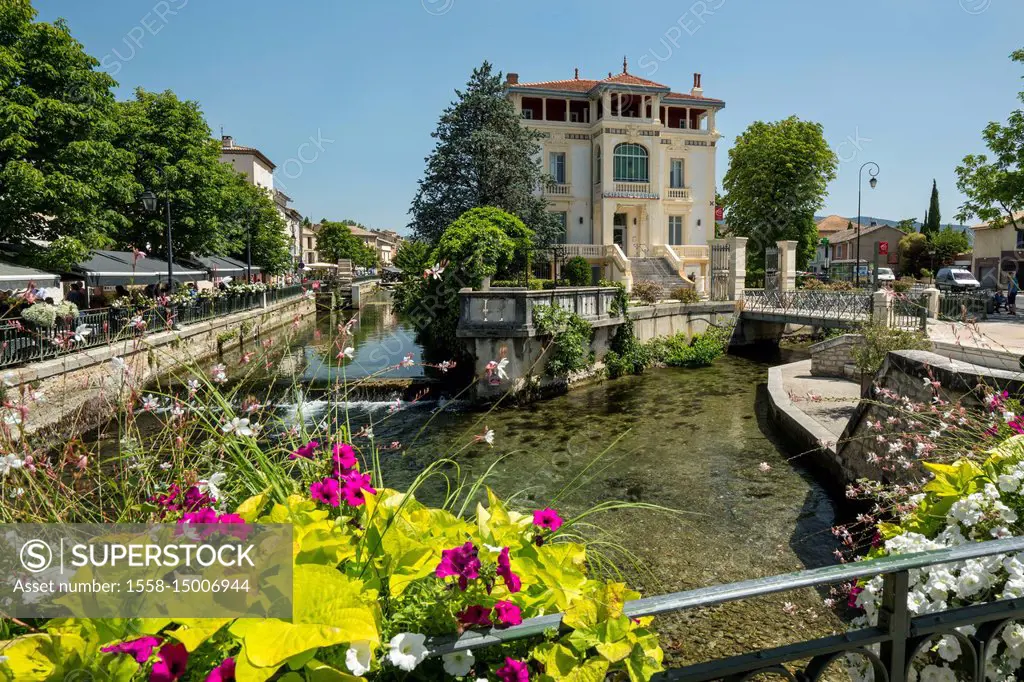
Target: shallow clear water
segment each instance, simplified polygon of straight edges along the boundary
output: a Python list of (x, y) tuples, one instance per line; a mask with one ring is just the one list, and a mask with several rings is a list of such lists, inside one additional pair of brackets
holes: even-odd
[[(445, 457), (456, 458), (463, 477), (475, 478), (501, 457), (488, 482), (501, 497), (517, 496), (524, 508), (554, 503), (564, 515), (572, 515), (606, 499), (644, 502), (680, 511), (674, 514), (643, 510), (616, 510), (591, 519), (606, 531), (604, 539), (620, 544), (642, 568), (628, 570), (628, 582), (648, 594), (677, 591), (764, 576), (832, 563), (836, 545), (829, 529), (838, 511), (828, 492), (799, 460), (791, 460), (765, 420), (764, 387), (769, 363), (727, 355), (708, 369), (655, 369), (642, 376), (602, 382), (523, 407), (474, 412), (457, 402), (444, 403), (430, 398), (395, 409), (386, 399), (339, 404), (325, 399), (295, 399), (287, 408), (308, 421), (348, 420), (355, 430), (371, 424), (377, 443), (401, 442), (401, 448), (381, 455), (386, 485), (403, 489), (428, 462)], [(726, 606), (661, 620), (675, 662), (700, 660), (829, 633), (839, 622), (822, 608), (820, 596), (808, 591)], [(411, 353), (420, 358), (411, 333), (384, 305), (377, 310), (364, 309), (355, 339), (356, 357), (344, 367), (347, 378), (370, 375)], [(329, 326), (323, 322), (319, 337), (311, 328), (297, 338), (292, 352), (305, 361), (297, 373), (304, 379), (335, 377), (328, 349)], [(447, 489), (437, 480), (417, 493), (424, 502), (440, 503)], [(496, 432), (493, 448), (472, 439), (486, 427)], [(782, 612), (784, 601), (795, 602), (803, 611), (796, 618)], [(385, 376), (417, 376), (420, 368), (406, 368)], [(763, 461), (772, 468), (765, 474), (758, 467)], [(622, 567), (631, 561), (612, 555)]]

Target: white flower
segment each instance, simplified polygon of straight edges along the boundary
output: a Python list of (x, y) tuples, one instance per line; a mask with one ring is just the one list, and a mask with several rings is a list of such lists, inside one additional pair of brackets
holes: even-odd
[(417, 633), (402, 633), (393, 637), (389, 644), (388, 660), (395, 666), (407, 672), (411, 672), (426, 658), (427, 652), (425, 645), (425, 635)]
[(219, 501), (222, 494), (219, 485), (223, 483), (227, 477), (225, 473), (221, 472), (213, 473), (207, 480), (199, 480), (198, 485), (200, 492), (209, 494), (214, 500)]
[(144, 397), (142, 401), (142, 407), (144, 411), (152, 411), (156, 409), (159, 405), (157, 398), (150, 394)]
[(465, 651), (458, 651), (449, 653), (442, 656), (443, 666), (444, 671), (449, 674), (456, 677), (462, 677), (468, 675), (475, 663), (475, 657), (471, 651), (467, 650)]
[(241, 418), (236, 417), (225, 423), (222, 427), (223, 432), (227, 434), (233, 432), (241, 436), (249, 436), (253, 435), (253, 431), (250, 425), (250, 420), (246, 418)]
[(361, 676), (370, 671), (372, 659), (372, 651), (370, 641), (358, 641), (351, 643), (349, 648), (346, 653), (346, 666), (353, 675)]
[(0, 457), (0, 477), (5, 477), (13, 470), (22, 468), (24, 462), (21, 458), (14, 454), (8, 454)]
[(1014, 412), (1010, 411), (1004, 411), (1002, 414), (1004, 421), (1008, 423), (1013, 420), (1015, 416)]
[(343, 348), (342, 354), (345, 358), (352, 359), (354, 358), (354, 348), (350, 346)]
[(1010, 493), (1014, 493), (1018, 491), (1020, 487), (1021, 481), (1020, 477), (1015, 472), (1010, 474), (1003, 474), (999, 475), (997, 481), (999, 489), (1003, 492)]
[(783, 612), (789, 615), (793, 615), (797, 613), (799, 609), (799, 607), (791, 602), (785, 601), (782, 607)]
[(958, 659), (962, 652), (961, 646), (959, 640), (953, 636), (946, 636), (941, 638), (938, 644), (937, 651), (938, 655), (944, 660), (952, 663)]
[(401, 367), (411, 367), (415, 364), (412, 353), (408, 353), (403, 359), (400, 364)]
[(85, 342), (86, 338), (91, 334), (91, 330), (88, 326), (83, 324), (76, 327), (73, 338), (76, 343), (81, 343)]
[(200, 383), (197, 379), (193, 378), (188, 380), (186, 385), (188, 389), (190, 394), (194, 394), (200, 389)]
[(215, 383), (224, 383), (227, 381), (225, 364), (215, 364), (211, 369), (211, 380)]
[(766, 473), (770, 471), (771, 470), (771, 466), (766, 462), (761, 462), (758, 467), (759, 469), (762, 473)]
[(126, 364), (123, 358), (119, 357), (112, 357), (110, 360), (112, 375), (118, 377), (126, 371)]

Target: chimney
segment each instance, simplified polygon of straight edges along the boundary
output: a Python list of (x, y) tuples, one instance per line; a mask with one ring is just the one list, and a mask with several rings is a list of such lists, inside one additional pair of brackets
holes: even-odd
[(692, 88), (691, 94), (695, 97), (703, 97), (702, 78), (701, 73), (694, 73), (693, 90)]
[(222, 135), (222, 147), (234, 147), (233, 137), (228, 135)]
[(576, 68), (575, 69), (574, 78), (575, 80), (579, 80), (579, 71), (578, 67)]
[(519, 80), (519, 73), (509, 72), (506, 77), (506, 85), (514, 85), (518, 84)]

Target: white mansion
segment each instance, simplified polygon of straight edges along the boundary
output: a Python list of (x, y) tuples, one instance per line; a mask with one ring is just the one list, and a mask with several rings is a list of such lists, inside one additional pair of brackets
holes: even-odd
[(693, 89), (685, 94), (672, 91), (670, 87), (629, 74), (625, 59), (622, 73), (599, 80), (581, 79), (577, 68), (574, 79), (521, 84), (517, 73), (507, 74), (506, 89), (526, 125), (543, 133), (543, 163), (553, 182), (541, 190), (564, 223), (567, 256), (584, 256), (608, 279), (630, 281), (643, 278), (635, 266), (651, 259), (664, 260), (673, 271), (695, 277), (701, 290), (708, 262), (708, 240), (714, 237), (715, 209), (716, 114), (726, 103), (703, 96), (700, 74), (695, 74)]

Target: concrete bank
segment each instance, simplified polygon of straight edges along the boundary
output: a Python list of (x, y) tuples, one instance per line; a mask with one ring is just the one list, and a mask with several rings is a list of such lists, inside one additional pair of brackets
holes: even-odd
[[(178, 368), (210, 358), (220, 352), (254, 342), (271, 330), (296, 321), (315, 312), (313, 299), (301, 297), (294, 299), (185, 326), (178, 330), (168, 330), (120, 340), (110, 344), (9, 370), (4, 378), (14, 386), (7, 388), (8, 395), (18, 394), (28, 384), (45, 394), (45, 401), (35, 405), (25, 424), (25, 433), (41, 432), (65, 438), (73, 436), (108, 419), (115, 409), (118, 401), (134, 387), (141, 386)], [(124, 381), (119, 369), (122, 364), (128, 381)]]

